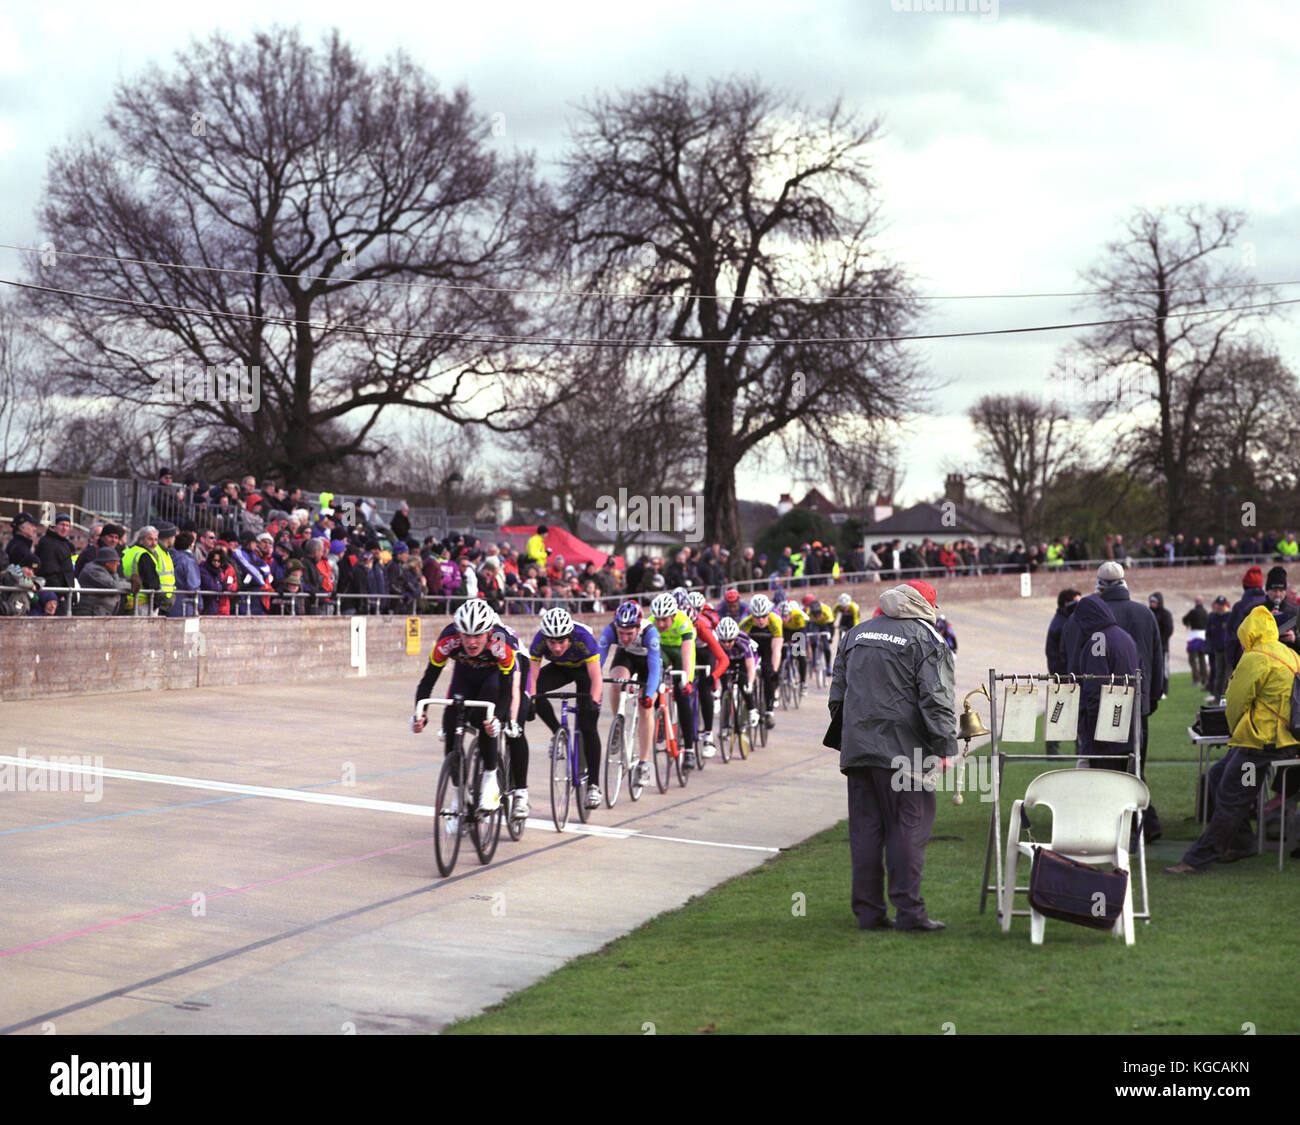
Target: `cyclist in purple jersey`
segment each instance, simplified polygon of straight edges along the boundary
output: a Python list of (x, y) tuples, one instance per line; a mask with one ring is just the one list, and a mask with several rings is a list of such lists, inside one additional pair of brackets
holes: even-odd
[[(558, 729), (558, 721), (546, 693), (570, 684), (577, 686), (577, 724), (586, 758), (589, 783), (587, 804), (589, 808), (597, 808), (603, 799), (598, 785), (601, 761), (601, 746), (598, 724), (603, 685), (598, 644), (589, 630), (575, 623), (567, 610), (555, 606), (541, 615), (541, 627), (531, 643), (527, 691), (537, 715), (552, 734)], [(544, 658), (551, 662), (542, 668)]]

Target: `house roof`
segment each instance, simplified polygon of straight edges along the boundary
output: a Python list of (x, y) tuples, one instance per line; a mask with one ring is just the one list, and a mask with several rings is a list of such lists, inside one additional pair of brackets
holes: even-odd
[(950, 518), (946, 520), (945, 501), (918, 504), (895, 513), (888, 518), (872, 525), (867, 530), (869, 534), (928, 535), (933, 538), (956, 535), (976, 537), (991, 536), (1020, 539), (1020, 530), (1005, 518), (985, 509), (969, 505), (954, 505)]

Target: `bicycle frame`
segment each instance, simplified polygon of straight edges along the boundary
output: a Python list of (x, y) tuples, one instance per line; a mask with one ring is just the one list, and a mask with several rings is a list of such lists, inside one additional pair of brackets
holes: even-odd
[(435, 822), (434, 831), (435, 853), (440, 874), (445, 877), (453, 871), (458, 855), (462, 836), (468, 831), (481, 863), (488, 864), (495, 852), (500, 830), (500, 807), (487, 812), (478, 809), (479, 790), (472, 782), (474, 759), (481, 761), (481, 750), (476, 747), (473, 754), (465, 753), (462, 740), (466, 731), (465, 712), (473, 708), (481, 708), (488, 717), (496, 707), (494, 703), (455, 696), (442, 699), (428, 697), (417, 701), (414, 717), (420, 718), (430, 705), (438, 705), (451, 708), (453, 724), (435, 790)]
[[(558, 699), (561, 703), (560, 715), (549, 756), (551, 779), (552, 818), (557, 831), (563, 831), (568, 822), (568, 810), (570, 797), (576, 793), (578, 801), (579, 819), (584, 823), (589, 819), (590, 811), (586, 806), (587, 787), (592, 781), (586, 770), (584, 753), (580, 753), (579, 739), (575, 737), (570, 725), (570, 714), (577, 709), (570, 707), (569, 700), (578, 698), (578, 692), (546, 692), (547, 699)], [(556, 775), (557, 751), (556, 740), (562, 735), (564, 740), (567, 770), (567, 776), (563, 779), (565, 788), (562, 812), (557, 790), (560, 780)]]

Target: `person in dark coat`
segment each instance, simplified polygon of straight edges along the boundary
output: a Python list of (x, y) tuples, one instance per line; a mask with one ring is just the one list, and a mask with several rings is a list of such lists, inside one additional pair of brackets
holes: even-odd
[(390, 521), (390, 527), (397, 540), (407, 541), (410, 533), (409, 507), (404, 501), (398, 508)]
[(1210, 681), (1208, 651), (1206, 635), (1210, 615), (1205, 608), (1203, 596), (1196, 595), (1194, 607), (1181, 620), (1188, 631), (1187, 652), (1194, 685), (1208, 688)]
[[(1142, 675), (1140, 757), (1144, 775), (1149, 738), (1148, 719), (1158, 708), (1163, 678), (1163, 655), (1156, 620), (1148, 607), (1132, 600), (1127, 586), (1123, 565), (1107, 561), (1098, 568), (1097, 593), (1108, 605), (1119, 627), (1127, 633), (1136, 646)], [(1065, 646), (1072, 662), (1069, 671), (1078, 672), (1079, 668), (1074, 666), (1081, 646), (1076, 608), (1075, 615), (1065, 627)], [(1146, 841), (1151, 844), (1162, 835), (1157, 810), (1151, 804), (1144, 817), (1144, 830)]]
[(1220, 595), (1213, 602), (1206, 628), (1206, 646), (1210, 661), (1210, 678), (1206, 703), (1216, 703), (1223, 696), (1228, 679), (1226, 652), (1230, 614), (1230, 607), (1227, 597)]
[(6, 547), (8, 564), (20, 567), (30, 567), (34, 572), (39, 570), (41, 563), (35, 551), (35, 538), (40, 526), (32, 516), (25, 512), (21, 512), (13, 518), (13, 535)]
[[(1057, 609), (1049, 626), (1045, 648), (1048, 673), (1056, 675), (1065, 675), (1069, 671), (1067, 655), (1063, 648), (1064, 629), (1082, 595), (1080, 591), (1071, 588), (1059, 591)], [(1046, 753), (1051, 755), (1060, 754), (1060, 742), (1055, 740), (1050, 740), (1045, 743)]]
[[(1118, 624), (1111, 607), (1099, 594), (1079, 599), (1072, 616), (1072, 635), (1078, 638), (1078, 650), (1071, 653), (1071, 671), (1077, 674), (1130, 676), (1140, 669), (1140, 657), (1134, 641)], [(1124, 753), (1124, 746), (1118, 743), (1096, 742), (1095, 737), (1102, 686), (1098, 681), (1082, 684), (1078, 722), (1077, 754), (1081, 757)], [(1103, 768), (1124, 769), (1123, 763), (1093, 763)]]
[[(53, 525), (35, 546), (35, 553), (40, 562), (36, 576), (42, 579), (46, 587), (72, 587), (74, 583), (74, 568), (72, 560), (74, 549), (69, 537), (71, 530), (71, 518), (65, 514), (58, 514)], [(64, 610), (68, 594), (58, 594), (60, 612)]]
[(1174, 631), (1173, 615), (1165, 608), (1162, 594), (1158, 591), (1149, 595), (1148, 604), (1156, 620), (1161, 644), (1163, 657), (1159, 671), (1161, 682), (1160, 699), (1167, 698), (1168, 690), (1169, 643)]
[(1280, 643), (1294, 651), (1300, 651), (1296, 638), (1296, 606), (1287, 600), (1287, 577), (1285, 569), (1281, 566), (1275, 566), (1270, 569), (1265, 584), (1266, 604), (1275, 620), (1278, 630)]
[(1266, 603), (1263, 572), (1258, 565), (1251, 565), (1242, 578), (1243, 595), (1232, 608), (1229, 617), (1225, 651), (1226, 670), (1229, 677), (1241, 658), (1243, 650), (1238, 638), (1239, 627), (1255, 607)]

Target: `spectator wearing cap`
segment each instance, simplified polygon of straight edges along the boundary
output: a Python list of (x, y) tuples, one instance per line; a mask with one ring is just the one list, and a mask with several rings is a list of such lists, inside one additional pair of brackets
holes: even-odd
[(545, 525), (538, 525), (534, 534), (527, 541), (525, 547), (525, 555), (528, 560), (537, 564), (540, 572), (545, 569), (549, 552), (545, 545), (544, 538), (550, 529)]
[[(116, 615), (120, 611), (124, 595), (130, 592), (131, 583), (120, 575), (120, 557), (118, 551), (111, 547), (100, 546), (92, 552), (86, 551), (94, 557), (83, 567), (78, 579), (82, 591), (73, 610), (74, 615), (96, 617)], [(88, 591), (106, 591), (103, 593), (93, 593)]]
[(183, 531), (176, 534), (174, 542), (168, 551), (174, 569), (176, 593), (168, 613), (168, 617), (180, 617), (197, 616), (199, 612), (199, 602), (198, 593), (202, 588), (198, 564), (192, 553), (195, 537), (193, 532)]
[(120, 550), (126, 536), (126, 529), (120, 525), (112, 523), (105, 523), (98, 532), (92, 544), (80, 553), (74, 565), (74, 574), (78, 579), (86, 566), (97, 561), (96, 556), (98, 549), (111, 547), (117, 555), (120, 566)]
[(1243, 594), (1233, 607), (1229, 616), (1225, 651), (1226, 655), (1226, 669), (1229, 677), (1241, 658), (1243, 650), (1238, 637), (1238, 631), (1242, 623), (1256, 606), (1266, 604), (1267, 598), (1264, 589), (1264, 573), (1259, 565), (1251, 565), (1242, 577)]
[[(1139, 755), (1144, 775), (1149, 741), (1149, 716), (1157, 711), (1162, 692), (1164, 659), (1156, 618), (1149, 607), (1132, 600), (1121, 564), (1109, 560), (1098, 567), (1096, 593), (1107, 605), (1117, 624), (1132, 640), (1136, 648), (1142, 676)], [(1068, 656), (1070, 673), (1080, 673), (1087, 654), (1082, 651), (1085, 644), (1076, 609), (1063, 632), (1063, 644)], [(1143, 817), (1143, 831), (1147, 844), (1158, 840), (1162, 832), (1156, 807), (1151, 804)], [(1109, 768), (1124, 769), (1123, 763), (1097, 763)]]
[(1206, 627), (1206, 647), (1210, 664), (1210, 675), (1206, 703), (1217, 703), (1222, 696), (1228, 680), (1227, 655), (1227, 641), (1231, 607), (1227, 596), (1219, 595), (1213, 600)]
[(280, 596), (272, 600), (272, 613), (282, 615), (297, 615), (303, 613), (303, 599), (295, 597), (303, 592), (303, 582), (304, 570), (303, 563), (297, 559), (289, 558), (286, 562), (282, 573), (279, 578), (273, 581), (274, 588)]
[[(881, 615), (851, 628), (837, 651), (829, 700), (832, 724), (823, 742), (840, 752), (840, 770), (847, 778), (852, 879), (851, 907), (862, 930), (943, 931), (944, 924), (930, 919), (920, 891), (925, 851), (936, 813), (936, 794), (924, 778), (936, 761), (953, 757), (957, 751), (953, 653), (936, 631), (937, 595), (929, 583), (914, 580), (881, 593)], [(885, 875), (889, 901), (895, 907), (896, 919), (888, 918)]]
[[(1048, 673), (1056, 675), (1064, 675), (1068, 673), (1068, 657), (1062, 646), (1065, 627), (1082, 595), (1080, 591), (1068, 587), (1058, 592), (1057, 610), (1049, 626), (1045, 647)], [(1046, 753), (1053, 755), (1060, 753), (1060, 743), (1056, 739), (1045, 742)]]
[(306, 541), (302, 546), (303, 556), (302, 587), (304, 592), (313, 595), (307, 603), (307, 612), (314, 614), (320, 614), (328, 611), (328, 601), (334, 590), (334, 574), (329, 562), (327, 543), (324, 538), (316, 537)]
[(399, 538), (394, 544), (391, 561), (385, 567), (388, 592), (402, 596), (402, 601), (391, 603), (394, 612), (409, 614), (415, 612), (422, 590), (419, 573), (412, 571), (409, 565), (411, 556), (408, 544)]
[(1279, 643), (1296, 651), (1296, 614), (1294, 606), (1288, 604), (1287, 598), (1288, 588), (1286, 570), (1281, 566), (1274, 566), (1269, 570), (1265, 583), (1265, 603), (1273, 616), (1279, 632)]
[[(55, 516), (54, 524), (35, 546), (34, 552), (38, 560), (36, 574), (47, 587), (73, 587), (74, 569), (72, 558), (74, 550), (70, 541), (71, 523), (70, 515), (61, 513)], [(66, 604), (67, 594), (58, 595), (61, 608)]]
[[(240, 534), (240, 546), (231, 552), (241, 592), (263, 591), (268, 594), (273, 592), (270, 569), (264, 551), (258, 547), (259, 542), (266, 542), (269, 548), (272, 541), (268, 533), (261, 533), (265, 540), (250, 531)], [(263, 615), (270, 610), (270, 597), (245, 597), (239, 599), (234, 612), (239, 615)]]

